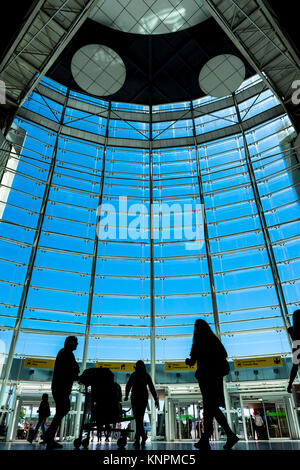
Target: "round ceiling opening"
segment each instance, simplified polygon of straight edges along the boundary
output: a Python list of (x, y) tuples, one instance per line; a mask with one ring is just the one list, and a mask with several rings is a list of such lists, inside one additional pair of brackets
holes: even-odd
[(90, 18), (98, 22), (111, 28), (126, 32), (141, 34), (161, 34), (170, 33), (189, 28), (203, 22), (211, 16), (206, 10), (200, 0), (126, 0), (125, 2), (120, 0), (100, 0), (90, 14)]
[(245, 78), (245, 72), (246, 74), (244, 63), (236, 56), (228, 54), (219, 55), (209, 60), (202, 68), (199, 75), (199, 86), (207, 95), (220, 98), (231, 94), (239, 88)]
[(96, 44), (89, 44), (79, 49), (74, 55), (71, 62), (71, 70), (74, 79), (81, 89), (92, 95), (101, 96), (108, 96), (113, 94), (122, 88), (126, 78), (126, 69), (124, 63), (119, 55), (113, 50), (107, 46)]

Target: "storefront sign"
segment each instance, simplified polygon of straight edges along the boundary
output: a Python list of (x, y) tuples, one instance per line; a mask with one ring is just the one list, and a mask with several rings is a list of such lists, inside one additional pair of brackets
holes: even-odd
[(50, 369), (54, 369), (55, 360), (43, 359), (30, 358), (26, 358), (24, 362), (24, 367), (27, 368), (31, 368)]
[(111, 370), (113, 372), (134, 372), (135, 370), (135, 363), (130, 363), (112, 362), (97, 362), (96, 365), (97, 368), (107, 368)]
[(164, 367), (165, 372), (182, 371), (187, 371), (196, 370), (197, 367), (195, 363), (195, 365), (191, 367), (185, 364), (185, 362), (165, 362)]
[(282, 366), (282, 360), (281, 356), (272, 356), (268, 357), (252, 358), (234, 360), (234, 369), (250, 368), (271, 367), (275, 367)]

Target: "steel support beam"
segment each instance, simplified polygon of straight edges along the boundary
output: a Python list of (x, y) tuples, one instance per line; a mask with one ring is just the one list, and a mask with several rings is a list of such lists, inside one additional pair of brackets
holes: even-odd
[(244, 407), (242, 395), (243, 394), (239, 394), (240, 402), (241, 412), (244, 435), (244, 438), (247, 443), (248, 439), (249, 441), (248, 436), (246, 423), (244, 411)]
[[(86, 366), (90, 333), (93, 301), (94, 295), (95, 277), (96, 273), (99, 238), (98, 230), (101, 217), (101, 210), (103, 198), (105, 173), (106, 153), (108, 142), (109, 128), (109, 124), (111, 109), (111, 102), (109, 102), (108, 112), (106, 125), (105, 138), (103, 150), (101, 177), (100, 188), (97, 211), (95, 235), (94, 241), (92, 266), (90, 280), (89, 296), (85, 332), (84, 339), (83, 358), (82, 356), (81, 373), (85, 370)], [(75, 436), (78, 435), (81, 415), (82, 401), (82, 394), (79, 390), (77, 397), (76, 405), (75, 430)]]
[(284, 326), (290, 346), (292, 347), (292, 342), (288, 330), (291, 325), (289, 320), (287, 307), (284, 294), (281, 283), (279, 272), (277, 266), (272, 244), (269, 233), (268, 226), (266, 221), (258, 187), (253, 167), (244, 128), (235, 94), (233, 92), (233, 100), (237, 116), (244, 147), (246, 163), (247, 168), (252, 190), (254, 195), (255, 203), (261, 227), (265, 246), (273, 279), (276, 294)]
[[(155, 334), (155, 288), (154, 265), (154, 250), (153, 207), (153, 113), (152, 100), (153, 80), (152, 39), (151, 34), (148, 39), (148, 58), (149, 80), (148, 87), (149, 85), (149, 163), (149, 202), (150, 206), (149, 223), (150, 247), (150, 364), (151, 376), (154, 386), (156, 382), (156, 360), (155, 343), (156, 339)], [(151, 440), (156, 440), (156, 412), (154, 398), (151, 395)]]
[(213, 313), (215, 329), (216, 334), (219, 339), (221, 338), (218, 309), (216, 295), (216, 291), (215, 286), (213, 269), (212, 265), (210, 245), (209, 238), (206, 216), (205, 202), (204, 198), (202, 181), (200, 165), (199, 152), (197, 141), (195, 121), (194, 116), (193, 104), (191, 100), (190, 105), (192, 119), (193, 131), (194, 146), (196, 154), (197, 176), (198, 186), (200, 201), (202, 207), (203, 227), (205, 245), (209, 276), (211, 295)]
[[(150, 215), (149, 219), (150, 225), (150, 338), (151, 360), (151, 376), (154, 386), (156, 381), (156, 366), (155, 339), (155, 289), (154, 266), (154, 248), (153, 209), (153, 146), (152, 123), (152, 104), (149, 110), (149, 191)], [(151, 438), (153, 441), (156, 437), (156, 413), (154, 400), (151, 396)]]
[(256, 72), (273, 92), (282, 105), (295, 127), (297, 123), (294, 113), (290, 105), (291, 96), (293, 92), (291, 85), (294, 80), (300, 76), (300, 62), (298, 57), (292, 46), (284, 36), (282, 32), (279, 28), (275, 28), (275, 23), (270, 12), (265, 6), (263, 1), (259, 0), (202, 0), (203, 4), (248, 62)]
[(12, 338), (9, 351), (0, 393), (0, 407), (2, 404), (13, 361), (14, 354), (20, 332), (30, 286), (34, 266), (38, 248), (48, 201), (55, 169), (58, 145), (61, 130), (63, 126), (64, 117), (69, 95), (69, 90), (68, 88), (65, 98), (63, 109), (61, 115), (58, 132), (57, 133), (51, 161), (46, 182), (39, 216), (35, 232), (34, 240), (32, 246), (25, 279), (20, 301)]
[[(214, 319), (215, 331), (217, 336), (221, 341), (221, 334), (219, 320), (219, 316), (217, 302), (213, 268), (212, 263), (210, 245), (207, 223), (206, 218), (205, 202), (204, 198), (200, 164), (198, 144), (197, 143), (196, 130), (193, 106), (192, 100), (190, 104), (193, 127), (193, 132), (194, 144), (196, 155), (197, 173), (198, 187), (200, 200), (202, 208), (203, 228), (206, 251), (210, 285), (212, 304), (213, 313)], [(232, 422), (230, 410), (230, 399), (227, 387), (226, 377), (224, 377), (223, 382), (225, 400), (227, 419), (232, 428)]]
[[(92, 8), (97, 4), (98, 0), (77, 0), (76, 3), (72, 0), (66, 0), (57, 4), (57, 9), (51, 0), (38, 0), (36, 4), (16, 39), (6, 54), (0, 65), (0, 77), (6, 83), (7, 91), (7, 101), (10, 105), (8, 111), (10, 118), (5, 131), (7, 133), (19, 109), (23, 104), (40, 81), (45, 75), (87, 18)], [(49, 43), (43, 45), (44, 49), (41, 53), (40, 48), (41, 42), (39, 38), (46, 30), (52, 28), (56, 35), (52, 45)], [(25, 69), (22, 65), (25, 57), (29, 55), (28, 46), (30, 46), (30, 54), (34, 59), (36, 65)], [(69, 12), (65, 12), (64, 6), (70, 4)], [(62, 18), (59, 23), (57, 19), (59, 13)], [(16, 69), (20, 72), (16, 79)], [(51, 16), (46, 12), (51, 9)]]
[(96, 269), (97, 264), (98, 246), (99, 238), (98, 233), (98, 229), (101, 217), (101, 209), (103, 200), (104, 186), (105, 172), (106, 156), (106, 152), (108, 144), (109, 124), (111, 108), (111, 102), (109, 102), (109, 107), (106, 125), (105, 138), (103, 150), (101, 175), (100, 190), (99, 194), (97, 211), (95, 235), (93, 253), (93, 257), (91, 273), (90, 282), (88, 305), (86, 324), (85, 331), (85, 337), (83, 353), (82, 364), (82, 372), (86, 366), (91, 323), (92, 311), (94, 292)]

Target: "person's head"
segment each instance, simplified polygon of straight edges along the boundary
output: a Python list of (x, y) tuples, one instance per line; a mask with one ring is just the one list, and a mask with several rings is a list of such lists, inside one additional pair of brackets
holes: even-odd
[(146, 374), (146, 368), (144, 362), (142, 360), (138, 360), (136, 363), (135, 368), (136, 373), (139, 374)]
[(194, 328), (194, 338), (200, 339), (202, 341), (206, 341), (215, 336), (209, 325), (206, 321), (202, 319), (198, 319), (195, 323)]
[(294, 331), (300, 334), (300, 310), (298, 309), (293, 312), (293, 325)]
[(48, 401), (48, 394), (46, 393), (45, 392), (42, 396), (42, 400), (44, 401)]
[(78, 341), (76, 337), (74, 336), (68, 336), (65, 340), (64, 344), (64, 348), (72, 351), (76, 349), (78, 345)]

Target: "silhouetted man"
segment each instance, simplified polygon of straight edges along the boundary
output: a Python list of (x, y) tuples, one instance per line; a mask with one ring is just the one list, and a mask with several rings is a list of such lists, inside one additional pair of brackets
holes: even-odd
[(60, 350), (56, 358), (52, 382), (52, 394), (56, 404), (56, 413), (51, 424), (43, 436), (44, 442), (47, 442), (47, 449), (58, 448), (62, 448), (63, 446), (55, 441), (54, 439), (62, 418), (70, 411), (70, 396), (73, 383), (77, 378), (79, 373), (79, 367), (75, 359), (73, 352), (77, 347), (78, 341), (75, 336), (70, 336), (65, 339), (64, 348)]

